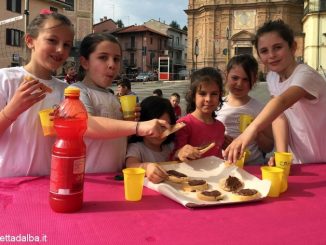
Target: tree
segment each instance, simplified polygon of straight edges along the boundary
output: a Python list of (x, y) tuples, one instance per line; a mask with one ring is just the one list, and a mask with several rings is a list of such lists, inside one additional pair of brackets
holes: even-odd
[(182, 30), (186, 32), (188, 31), (188, 30), (187, 26), (184, 26)]
[(180, 26), (174, 19), (170, 24), (171, 27), (173, 28), (180, 29)]
[(123, 28), (124, 26), (124, 24), (121, 19), (118, 19), (116, 22), (116, 23), (118, 27), (119, 28)]

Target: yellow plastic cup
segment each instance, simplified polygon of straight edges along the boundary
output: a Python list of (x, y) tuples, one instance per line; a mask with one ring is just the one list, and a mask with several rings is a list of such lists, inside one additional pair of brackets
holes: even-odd
[(292, 153), (288, 152), (276, 152), (274, 153), (275, 159), (275, 163), (276, 167), (284, 169), (284, 176), (282, 182), (281, 192), (283, 192), (287, 190), (288, 186), (288, 178), (290, 171), (292, 160)]
[(125, 198), (128, 201), (137, 201), (141, 200), (142, 196), (143, 185), (145, 174), (145, 170), (141, 168), (125, 168), (127, 169), (123, 169), (124, 180)]
[(239, 129), (241, 133), (244, 132), (244, 131), (254, 119), (255, 118), (250, 115), (244, 114), (242, 114), (241, 116), (240, 114), (239, 125)]
[(50, 108), (47, 109), (46, 109), (39, 111), (39, 115), (43, 131), (44, 136), (52, 136), (56, 134), (54, 127), (54, 123), (53, 120), (50, 120), (50, 113), (54, 113), (54, 109)]
[(242, 156), (241, 158), (236, 161), (235, 165), (240, 168), (243, 168), (245, 161), (245, 157), (246, 159), (247, 152), (245, 151)]
[(120, 97), (120, 101), (122, 109), (124, 119), (127, 120), (133, 120), (135, 117), (135, 112), (137, 97), (136, 95), (126, 95)]
[(283, 179), (284, 171), (283, 169), (277, 167), (263, 166), (262, 168), (261, 166), (262, 178), (264, 180), (268, 180), (271, 182), (271, 186), (268, 195), (270, 197), (277, 197), (280, 195), (281, 191), (282, 179)]

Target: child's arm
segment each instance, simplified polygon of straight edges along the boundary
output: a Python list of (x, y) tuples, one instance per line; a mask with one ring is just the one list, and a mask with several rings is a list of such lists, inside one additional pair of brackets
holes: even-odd
[(296, 86), (292, 86), (289, 88), (279, 96), (272, 98), (263, 109), (259, 115), (255, 119), (240, 136), (237, 137), (227, 148), (224, 153), (224, 156), (231, 162), (235, 162), (238, 158), (244, 151), (248, 144), (254, 140), (257, 136), (258, 132), (262, 131), (265, 128), (275, 120), (280, 114), (291, 106), (299, 100), (304, 97), (309, 97), (310, 94), (300, 87)]
[(288, 122), (286, 116), (282, 113), (279, 117), (274, 120), (272, 124), (274, 140), (275, 140), (275, 150), (281, 152), (288, 152), (289, 136)]
[(93, 138), (104, 138), (108, 139), (111, 138), (115, 138), (127, 136), (135, 134), (139, 136), (149, 136), (156, 137), (160, 136), (163, 131), (171, 126), (164, 120), (154, 119), (147, 121), (142, 122), (128, 121), (118, 120), (102, 117), (89, 116), (88, 121), (88, 127), (85, 136)]
[(141, 163), (140, 159), (139, 159), (135, 157), (128, 157), (126, 161), (126, 166), (128, 167), (141, 168), (145, 169), (147, 178), (152, 182), (155, 183), (159, 183), (165, 180), (168, 176), (168, 175), (165, 170), (156, 163)]
[(33, 105), (46, 97), (46, 91), (43, 89), (44, 85), (38, 81), (33, 79), (33, 80), (24, 79), (24, 80), (18, 88), (12, 98), (9, 102), (0, 112), (0, 134), (2, 134), (17, 118), (20, 114), (28, 109)]
[[(289, 133), (288, 126), (288, 122), (286, 116), (282, 113), (279, 117), (274, 120), (272, 124), (275, 143), (275, 151), (282, 152), (286, 152), (288, 151)], [(274, 156), (271, 156), (268, 162), (268, 165), (273, 166), (275, 165), (275, 161)]]

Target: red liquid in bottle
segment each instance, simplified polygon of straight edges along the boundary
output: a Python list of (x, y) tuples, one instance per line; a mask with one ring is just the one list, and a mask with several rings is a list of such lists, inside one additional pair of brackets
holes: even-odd
[(83, 200), (83, 189), (86, 154), (86, 147), (83, 140), (83, 136), (87, 128), (87, 113), (85, 108), (79, 99), (79, 90), (75, 88), (69, 88), (65, 90), (65, 100), (61, 103), (59, 107), (55, 112), (54, 125), (57, 135), (57, 137), (52, 149), (52, 151), (50, 185), (50, 191), (49, 202), (52, 209), (57, 212), (75, 212), (82, 208)]

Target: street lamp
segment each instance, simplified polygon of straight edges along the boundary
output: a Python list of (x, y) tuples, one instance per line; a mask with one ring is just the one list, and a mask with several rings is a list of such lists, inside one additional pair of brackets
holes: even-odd
[(196, 39), (195, 44), (195, 48), (194, 52), (195, 56), (195, 68), (197, 71), (197, 60), (199, 53), (199, 41), (200, 40)]

